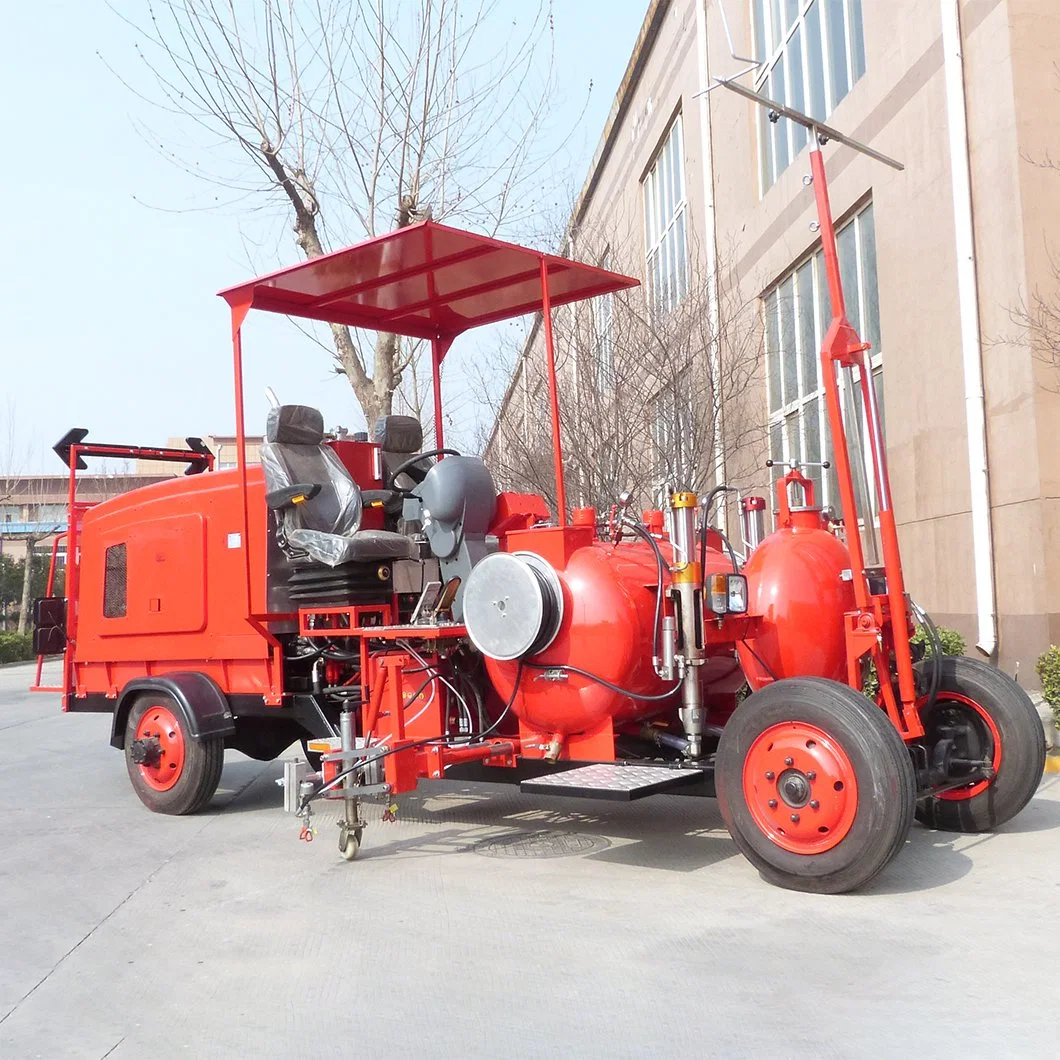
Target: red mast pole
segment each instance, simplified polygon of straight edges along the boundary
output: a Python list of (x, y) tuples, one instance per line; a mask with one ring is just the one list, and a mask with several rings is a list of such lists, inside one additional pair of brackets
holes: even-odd
[(540, 263), (540, 271), (542, 295), (542, 306), (548, 376), (556, 489), (558, 526), (563, 527), (567, 526), (567, 515), (563, 467), (559, 407), (550, 301), (548, 286), (548, 267), (546, 259), (542, 256)]
[[(848, 547), (851, 557), (855, 601), (859, 610), (871, 614), (872, 607), (866, 575), (848, 448), (838, 393), (837, 372), (840, 367), (855, 367), (859, 369), (861, 397), (865, 412), (879, 507), (880, 535), (887, 586), (890, 638), (894, 646), (902, 725), (906, 735), (915, 736), (924, 732), (916, 707), (916, 693), (909, 637), (909, 621), (896, 525), (893, 512), (882, 428), (866, 355), (868, 349), (847, 318), (826, 177), (822, 153), (816, 146), (809, 155), (833, 318), (821, 349), (821, 364)], [(877, 666), (883, 661), (883, 653), (878, 651)], [(885, 700), (894, 694), (883, 688)]]

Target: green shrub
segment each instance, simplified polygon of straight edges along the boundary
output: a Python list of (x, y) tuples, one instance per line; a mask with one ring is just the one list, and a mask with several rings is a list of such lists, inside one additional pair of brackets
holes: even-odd
[[(966, 642), (959, 632), (943, 627), (935, 627), (943, 655), (955, 656), (964, 654)], [(911, 638), (910, 642), (914, 649), (914, 659), (918, 654), (917, 647), (923, 647), (923, 658), (930, 658), (934, 653), (934, 647), (922, 625)], [(869, 663), (863, 687), (864, 694), (875, 701), (879, 691), (879, 682), (874, 663)], [(1060, 690), (1060, 676), (1058, 676), (1058, 690)], [(1057, 673), (1060, 675), (1060, 666)]]
[(1056, 722), (1060, 726), (1060, 649), (1055, 645), (1051, 645), (1048, 649), (1041, 654), (1037, 660), (1036, 669), (1042, 684), (1043, 697), (1050, 707)]
[(0, 664), (5, 663), (29, 660), (33, 658), (32, 649), (32, 634), (20, 634), (16, 632), (0, 632)]
[[(966, 641), (959, 632), (943, 627), (936, 627), (943, 655), (952, 656), (964, 655), (966, 647)], [(924, 645), (924, 657), (930, 657), (934, 651), (932, 644), (926, 635), (924, 627), (919, 627), (911, 640), (912, 645)]]

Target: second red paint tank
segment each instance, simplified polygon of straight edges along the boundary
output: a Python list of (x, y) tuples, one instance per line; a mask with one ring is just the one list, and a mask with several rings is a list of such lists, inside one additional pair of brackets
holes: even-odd
[(760, 635), (738, 645), (739, 656), (750, 685), (755, 690), (774, 680), (799, 676), (814, 676), (846, 681), (846, 657), (844, 613), (854, 608), (853, 588), (849, 577), (850, 559), (847, 549), (833, 534), (822, 528), (817, 511), (791, 512), (792, 525), (775, 531), (754, 551), (743, 569), (748, 579), (749, 613), (761, 616)]

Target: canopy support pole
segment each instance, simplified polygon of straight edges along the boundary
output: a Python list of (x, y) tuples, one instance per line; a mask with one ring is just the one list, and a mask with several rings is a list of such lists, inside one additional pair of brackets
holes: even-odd
[(444, 447), (444, 435), (441, 392), (441, 364), (452, 343), (452, 338), (435, 338), (431, 340), (431, 362), (433, 393), (435, 438), (436, 448), (440, 449)]
[(247, 474), (241, 329), (250, 308), (249, 304), (232, 306), (232, 327), (237, 465), (242, 503), (242, 536), (241, 545), (243, 553), (245, 616), (249, 623), (253, 614), (249, 550), (249, 508)]
[(550, 299), (548, 288), (548, 262), (543, 256), (540, 260), (540, 268), (542, 299), (542, 307), (547, 363), (551, 417), (558, 525), (564, 528), (567, 524), (567, 515), (563, 467), (558, 393)]

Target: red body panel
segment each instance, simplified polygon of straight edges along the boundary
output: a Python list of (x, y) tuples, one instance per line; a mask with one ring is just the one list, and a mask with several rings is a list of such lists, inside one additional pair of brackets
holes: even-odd
[[(257, 467), (248, 470), (250, 542), (243, 542), (241, 485), (235, 470), (164, 481), (102, 503), (85, 513), (80, 535), (80, 592), (77, 601), (77, 632), (73, 655), (75, 694), (100, 693), (114, 696), (128, 680), (151, 673), (190, 669), (210, 674), (226, 693), (267, 693), (273, 680), (270, 643), (245, 617), (244, 548), (250, 546), (251, 602), (255, 615), (265, 611), (266, 519), (262, 471)], [(124, 614), (108, 618), (103, 615), (106, 549), (119, 543), (126, 546), (126, 600)]]

